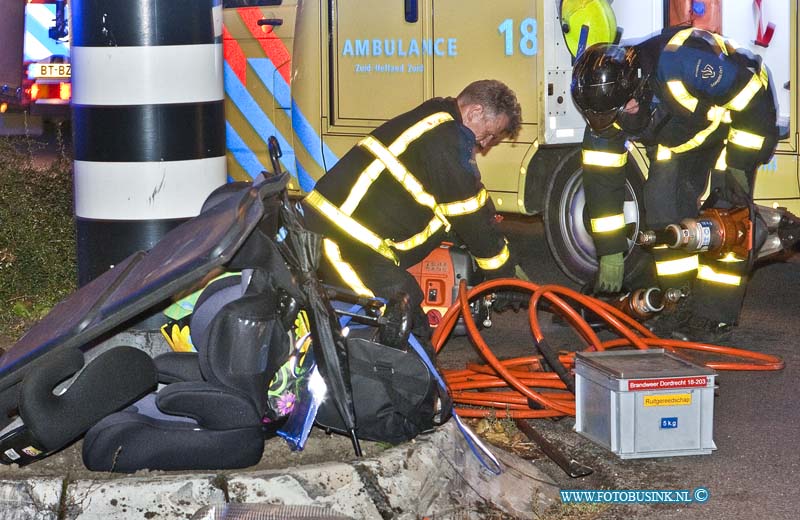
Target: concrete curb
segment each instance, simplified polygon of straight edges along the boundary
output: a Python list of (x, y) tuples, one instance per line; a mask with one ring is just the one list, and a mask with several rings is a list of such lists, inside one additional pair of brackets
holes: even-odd
[[(68, 481), (64, 479), (42, 477), (18, 481), (0, 480), (0, 511), (4, 520), (119, 520), (132, 518), (161, 519), (193, 518), (200, 520), (247, 518), (291, 518), (288, 506), (315, 507), (332, 517), (417, 519), (426, 516), (458, 515), (453, 518), (480, 518), (476, 510), (489, 504), (519, 518), (531, 518), (554, 503), (558, 496), (557, 484), (529, 462), (497, 449), (492, 449), (504, 465), (504, 472), (498, 477), (483, 469), (467, 447), (454, 422), (450, 421), (434, 433), (386, 451), (377, 457), (346, 463), (331, 463), (274, 470), (222, 473), (135, 475), (124, 477)], [(223, 513), (227, 503), (261, 504), (261, 511)]]

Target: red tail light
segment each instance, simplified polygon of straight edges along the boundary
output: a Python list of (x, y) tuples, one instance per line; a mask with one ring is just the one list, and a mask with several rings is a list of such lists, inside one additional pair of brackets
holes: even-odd
[(38, 84), (35, 83), (31, 86), (30, 91), (30, 96), (32, 100), (34, 100), (38, 99), (40, 89)]

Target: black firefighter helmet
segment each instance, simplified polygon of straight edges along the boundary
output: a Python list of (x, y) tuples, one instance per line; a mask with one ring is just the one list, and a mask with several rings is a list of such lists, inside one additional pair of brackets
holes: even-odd
[[(579, 56), (574, 66), (571, 87), (573, 100), (592, 129), (599, 133), (609, 129), (619, 118), (628, 101), (635, 98), (641, 102), (646, 102), (647, 78), (643, 73), (635, 48), (605, 43), (599, 43), (588, 48)], [(642, 111), (648, 111), (648, 107), (644, 106)]]

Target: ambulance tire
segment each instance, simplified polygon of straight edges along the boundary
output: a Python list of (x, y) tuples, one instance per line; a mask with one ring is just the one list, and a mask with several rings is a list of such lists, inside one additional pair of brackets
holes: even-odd
[[(543, 216), (546, 236), (550, 251), (559, 268), (571, 279), (580, 284), (593, 282), (598, 267), (593, 240), (588, 230), (588, 219), (585, 214), (585, 201), (581, 178), (582, 170), (580, 148), (566, 154), (548, 179), (545, 195)], [(634, 240), (644, 219), (643, 196), (644, 177), (632, 161), (628, 161), (625, 187), (626, 195), (624, 211), (627, 224), (629, 249), (625, 252), (625, 273), (624, 288), (631, 289), (654, 283), (653, 264), (650, 256), (643, 248), (634, 246)]]

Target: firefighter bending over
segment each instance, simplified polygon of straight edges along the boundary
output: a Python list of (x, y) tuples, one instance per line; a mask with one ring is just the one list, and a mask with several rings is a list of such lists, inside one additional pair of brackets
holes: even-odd
[[(575, 63), (571, 88), (573, 99), (588, 123), (583, 142), (583, 179), (588, 217), (599, 261), (595, 291), (619, 292), (623, 281), (623, 254), (628, 248), (623, 210), (627, 141), (638, 141), (647, 147), (650, 169), (643, 193), (648, 228), (655, 229), (698, 215), (700, 200), (710, 176), (712, 189), (718, 189), (729, 205), (751, 205), (755, 169), (769, 160), (777, 143), (776, 104), (766, 69), (759, 58), (718, 35), (695, 28), (671, 28), (633, 47), (598, 43), (585, 51)], [(653, 327), (657, 335), (712, 342), (726, 338), (737, 321), (745, 291), (748, 262), (707, 261), (696, 254), (669, 249), (654, 249), (655, 271), (662, 289), (682, 288), (689, 294), (678, 306), (662, 314)]]
[(485, 153), (502, 139), (517, 137), (521, 123), (521, 109), (514, 92), (497, 80), (480, 80), (470, 84), (455, 98), (434, 98), (378, 127), (349, 151), (319, 181), (303, 202), (307, 228), (324, 235), (324, 260), (320, 272), (326, 282), (339, 281), (360, 295), (390, 298), (399, 292), (408, 293), (415, 312), (412, 330), (424, 340), (429, 334), (428, 323), (421, 307), (423, 294), (415, 279), (406, 269), (418, 263), (451, 234), (466, 246), (487, 278), (512, 277), (522, 273), (511, 258), (507, 240), (495, 227), (495, 209), (482, 183), (475, 159), (476, 152)]

